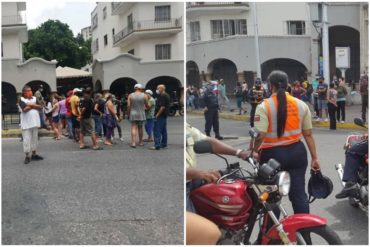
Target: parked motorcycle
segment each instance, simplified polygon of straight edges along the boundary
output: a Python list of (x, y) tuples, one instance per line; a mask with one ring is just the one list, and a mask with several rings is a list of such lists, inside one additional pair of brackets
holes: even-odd
[(182, 117), (184, 114), (184, 110), (183, 106), (181, 106), (179, 102), (175, 101), (173, 102), (171, 102), (170, 105), (168, 114), (169, 116), (173, 116), (176, 114), (177, 110)]
[[(357, 191), (354, 195), (349, 197), (349, 202), (351, 206), (356, 207), (360, 207), (368, 211), (368, 154), (363, 156), (363, 163), (358, 171), (358, 175), (359, 179), (357, 182)], [(356, 144), (364, 141), (368, 142), (368, 140), (362, 140), (363, 135), (359, 133), (354, 133), (347, 136), (345, 145), (344, 146), (345, 151), (346, 151)], [(335, 167), (338, 173), (341, 183), (344, 188), (345, 182), (342, 181), (343, 177), (344, 167), (342, 164), (336, 164)], [(360, 118), (355, 118), (354, 121), (355, 124), (364, 128), (368, 129)]]
[[(215, 183), (204, 183), (190, 192), (190, 197), (198, 214), (210, 220), (220, 227), (222, 234), (218, 244), (240, 244), (251, 244), (250, 240), (254, 226), (259, 220), (259, 226), (262, 233), (262, 239), (258, 244), (266, 245), (293, 244), (323, 244), (338, 245), (342, 243), (338, 236), (327, 224), (327, 219), (310, 214), (300, 214), (288, 215), (281, 203), (282, 198), (288, 195), (290, 188), (290, 176), (288, 172), (280, 170), (280, 165), (275, 159), (270, 159), (267, 163), (260, 165), (254, 157), (253, 158), (253, 151), (246, 161), (252, 166), (253, 172), (242, 167), (238, 162), (230, 164), (227, 159), (217, 154), (214, 154), (224, 159), (227, 165), (226, 169), (219, 172), (222, 174), (219, 180)], [(194, 150), (197, 153), (213, 153), (211, 145), (208, 141), (200, 141), (195, 143)], [(270, 229), (263, 231), (263, 226), (262, 219), (269, 216), (272, 220), (274, 224)], [(252, 138), (252, 147), (258, 134), (253, 128), (249, 133)], [(283, 218), (279, 220), (273, 211), (276, 207), (282, 212)]]

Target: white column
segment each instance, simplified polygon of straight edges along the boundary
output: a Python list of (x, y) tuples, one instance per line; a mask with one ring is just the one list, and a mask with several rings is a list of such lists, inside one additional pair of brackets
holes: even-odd
[(325, 81), (325, 82), (329, 84), (330, 82), (330, 75), (329, 58), (330, 60), (329, 53), (329, 41), (328, 26), (327, 7), (327, 3), (322, 3), (322, 20), (323, 24), (322, 31), (322, 38), (323, 58), (323, 73)]
[(258, 29), (257, 14), (256, 3), (254, 2), (250, 3), (252, 4), (254, 20), (254, 37), (255, 45), (256, 59), (257, 77), (261, 78), (261, 68), (260, 59), (259, 44)]

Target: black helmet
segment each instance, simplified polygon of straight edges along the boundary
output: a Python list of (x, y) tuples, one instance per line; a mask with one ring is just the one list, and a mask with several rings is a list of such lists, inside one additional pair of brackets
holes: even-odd
[[(311, 176), (308, 183), (308, 186), (309, 200), (311, 204), (316, 198), (321, 199), (327, 198), (332, 192), (333, 190), (333, 184), (329, 177), (323, 175), (319, 169), (319, 171), (315, 171), (311, 169)], [(311, 199), (312, 196), (312, 201)]]
[(261, 86), (262, 82), (260, 78), (256, 78), (255, 83), (256, 86)]

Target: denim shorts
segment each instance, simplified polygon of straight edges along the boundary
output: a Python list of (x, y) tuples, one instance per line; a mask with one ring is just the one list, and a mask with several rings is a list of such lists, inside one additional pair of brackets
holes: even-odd
[(319, 99), (317, 101), (318, 108), (319, 110), (328, 109), (328, 104), (327, 106), (328, 101), (327, 100), (323, 100)]
[(58, 123), (59, 121), (59, 115), (52, 117), (52, 122), (54, 123)]

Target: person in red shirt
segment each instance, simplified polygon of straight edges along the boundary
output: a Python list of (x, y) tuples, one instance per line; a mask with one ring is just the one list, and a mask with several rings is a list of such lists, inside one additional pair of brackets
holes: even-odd
[(73, 132), (72, 121), (72, 114), (70, 100), (73, 94), (73, 92), (74, 91), (70, 90), (67, 92), (66, 105), (66, 118), (67, 122), (68, 130), (69, 139), (73, 139), (75, 137), (75, 133)]

